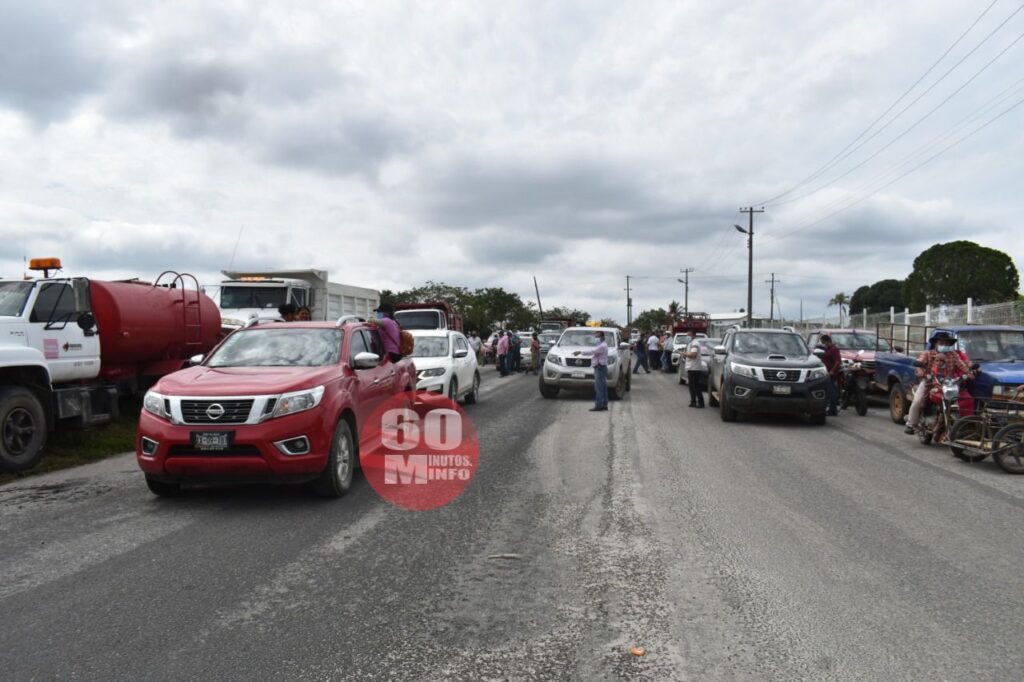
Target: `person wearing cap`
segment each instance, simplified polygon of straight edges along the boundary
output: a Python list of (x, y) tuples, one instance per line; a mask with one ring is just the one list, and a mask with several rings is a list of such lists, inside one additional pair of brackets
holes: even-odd
[(600, 412), (608, 410), (607, 374), (608, 370), (608, 348), (603, 331), (597, 330), (595, 334), (597, 343), (593, 350), (583, 351), (575, 351), (573, 355), (578, 356), (582, 355), (591, 358), (591, 365), (594, 371), (595, 389), (595, 405), (590, 411)]
[[(935, 380), (942, 377), (960, 377), (972, 372), (968, 355), (956, 349), (957, 339), (950, 331), (940, 330), (935, 332), (929, 340), (929, 348), (918, 357), (918, 362), (925, 366), (916, 368), (916, 374), (919, 380), (909, 412), (905, 432), (912, 435), (921, 418), (930, 390), (935, 384), (926, 380), (929, 375)], [(973, 400), (963, 399), (960, 402), (961, 416), (973, 415)], [(961, 388), (962, 394), (967, 392)]]
[(392, 362), (397, 362), (403, 358), (400, 352), (401, 333), (397, 323), (393, 318), (394, 306), (390, 303), (382, 303), (374, 310), (377, 318), (376, 322), (379, 329), (384, 351)]

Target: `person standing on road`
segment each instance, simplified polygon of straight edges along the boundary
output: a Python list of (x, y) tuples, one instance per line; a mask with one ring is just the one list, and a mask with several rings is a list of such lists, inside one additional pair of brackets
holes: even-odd
[(827, 413), (828, 416), (838, 416), (838, 406), (839, 398), (838, 377), (842, 362), (840, 350), (833, 342), (830, 335), (825, 334), (820, 337), (820, 343), (824, 346), (825, 352), (822, 359), (828, 374), (829, 380), (829, 403)]
[(471, 347), (477, 360), (478, 364), (482, 364), (481, 359), (482, 361), (481, 355), (482, 343), (480, 338), (477, 333), (474, 331), (470, 333), (469, 342), (470, 349)]
[(504, 332), (499, 335), (496, 346), (496, 350), (497, 366), (502, 377), (508, 376), (508, 367), (507, 360), (509, 348), (509, 336)]
[(393, 318), (394, 306), (390, 303), (382, 303), (375, 311), (377, 318), (376, 323), (379, 329), (384, 352), (395, 364), (403, 358), (400, 351), (401, 343), (401, 332), (397, 323)]
[(532, 374), (538, 375), (541, 368), (541, 361), (539, 336), (535, 331), (532, 335), (530, 349), (531, 357)]
[(688, 334), (688, 341), (684, 355), (685, 361), (685, 367), (690, 395), (689, 408), (705, 408), (703, 393), (703, 375), (708, 369), (705, 361), (701, 354), (701, 347), (695, 336), (695, 332), (691, 331)]
[(652, 330), (647, 340), (648, 365), (653, 369), (657, 369), (660, 364), (659, 360), (660, 352), (660, 339), (654, 330)]
[(636, 355), (636, 363), (633, 371), (634, 375), (638, 373), (641, 367), (649, 374), (650, 372), (647, 359), (647, 353), (643, 334), (642, 333), (635, 343), (634, 347), (634, 351)]
[(661, 350), (661, 369), (666, 372), (668, 372), (671, 366), (671, 356), (672, 338), (668, 332), (662, 335), (660, 344)]
[(595, 388), (595, 406), (589, 410), (596, 412), (607, 411), (608, 407), (607, 377), (608, 367), (608, 348), (605, 338), (604, 332), (599, 330), (595, 332), (597, 344), (593, 350), (585, 351), (575, 351), (573, 355), (578, 356), (582, 355), (591, 358), (591, 364), (594, 372)]

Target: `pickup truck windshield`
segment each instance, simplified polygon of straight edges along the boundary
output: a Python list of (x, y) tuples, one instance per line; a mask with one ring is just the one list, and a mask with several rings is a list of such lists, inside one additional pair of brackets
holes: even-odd
[(1024, 361), (1024, 331), (969, 331), (959, 333), (959, 345), (971, 361), (1001, 361), (1019, 360)]
[(7, 316), (16, 317), (21, 315), (29, 295), (34, 285), (34, 282), (20, 281), (8, 281), (4, 282), (0, 282), (0, 316)]
[(224, 310), (229, 309), (243, 309), (247, 308), (270, 309), (276, 310), (280, 306), (287, 302), (287, 288), (283, 286), (277, 287), (233, 286), (222, 286), (220, 298), (220, 308)]
[(297, 328), (293, 329), (255, 329), (236, 332), (226, 339), (221, 347), (214, 352), (205, 364), (209, 367), (253, 367), (284, 366), (307, 367), (332, 365), (339, 362), (343, 337), (343, 330)]
[(841, 350), (878, 350), (889, 351), (888, 343), (879, 339), (876, 334), (852, 333), (837, 333), (830, 334), (833, 341)]
[(425, 336), (416, 336), (412, 356), (413, 357), (446, 357), (449, 353), (449, 342), (446, 336), (437, 337)]
[(733, 351), (742, 354), (780, 354), (788, 356), (805, 356), (809, 354), (807, 347), (802, 338), (795, 334), (781, 333), (738, 333), (735, 338)]
[[(576, 330), (564, 332), (558, 343), (559, 346), (573, 346), (596, 347), (598, 342), (594, 332), (581, 330)], [(614, 335), (605, 331), (605, 339), (609, 347), (613, 347), (615, 340)]]

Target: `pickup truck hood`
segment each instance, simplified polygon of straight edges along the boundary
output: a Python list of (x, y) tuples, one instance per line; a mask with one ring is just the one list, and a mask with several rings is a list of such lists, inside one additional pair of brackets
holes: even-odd
[(1004, 363), (984, 362), (980, 363), (981, 372), (992, 377), (995, 382), (1009, 384), (1024, 384), (1024, 361), (1018, 361), (1014, 363)]
[(340, 371), (337, 366), (325, 367), (234, 367), (216, 368), (196, 366), (173, 373), (164, 377), (154, 386), (154, 390), (165, 395), (197, 396), (272, 395), (310, 388), (323, 384), (339, 376)]
[(729, 360), (741, 364), (762, 367), (780, 368), (803, 369), (822, 366), (822, 361), (815, 356), (786, 356), (759, 354), (746, 354), (742, 355), (734, 353), (729, 356)]

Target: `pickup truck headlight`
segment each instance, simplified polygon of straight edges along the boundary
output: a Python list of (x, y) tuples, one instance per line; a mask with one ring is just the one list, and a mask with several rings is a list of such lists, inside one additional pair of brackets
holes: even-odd
[(320, 403), (325, 391), (324, 386), (319, 386), (314, 388), (281, 395), (278, 399), (276, 403), (272, 418), (274, 418), (306, 411), (314, 408)]
[(440, 367), (438, 368), (434, 368), (423, 370), (418, 373), (418, 378), (421, 379), (430, 377), (443, 376), (445, 372), (445, 368)]
[(145, 395), (143, 401), (143, 409), (161, 418), (170, 420), (171, 416), (166, 408), (166, 397), (153, 391), (148, 391)]
[(559, 365), (563, 364), (560, 356), (553, 354), (548, 354), (547, 360), (555, 364)]
[(814, 380), (823, 378), (827, 377), (828, 373), (826, 368), (822, 367), (817, 367), (809, 370), (807, 376), (807, 380)]
[(744, 365), (734, 362), (730, 362), (730, 370), (737, 375), (753, 378), (757, 378), (754, 367)]

